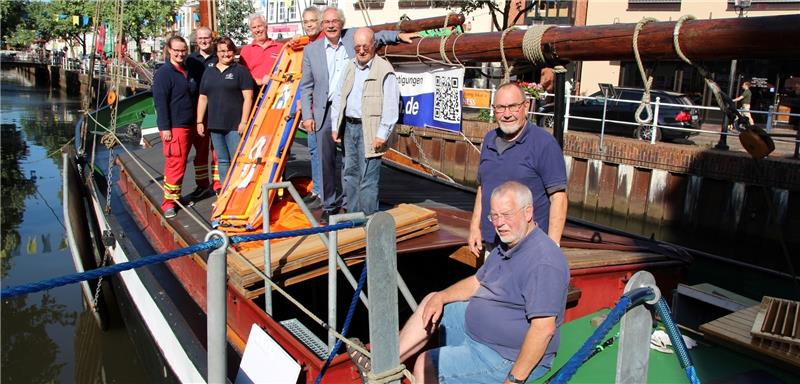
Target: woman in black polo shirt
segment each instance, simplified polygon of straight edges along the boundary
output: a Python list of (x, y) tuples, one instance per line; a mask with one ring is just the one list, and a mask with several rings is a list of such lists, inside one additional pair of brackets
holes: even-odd
[[(200, 86), (200, 94), (197, 107), (197, 128), (200, 135), (205, 135), (206, 131), (211, 132), (211, 140), (217, 156), (219, 170), (224, 182), (232, 160), (243, 133), (246, 129), (252, 103), (254, 82), (248, 70), (234, 61), (237, 48), (231, 39), (227, 37), (219, 37), (216, 42), (216, 53), (218, 57), (218, 63), (205, 71)], [(208, 127), (204, 126), (202, 121), (208, 109)]]

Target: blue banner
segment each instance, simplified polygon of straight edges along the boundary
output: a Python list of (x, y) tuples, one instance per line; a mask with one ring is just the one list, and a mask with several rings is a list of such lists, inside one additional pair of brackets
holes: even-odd
[(463, 82), (464, 68), (436, 67), (425, 66), (411, 66), (399, 68), (395, 71), (399, 85), (402, 103), (400, 110), (400, 119), (399, 123), (419, 127), (429, 127), (455, 131), (461, 131), (461, 108), (463, 101)]

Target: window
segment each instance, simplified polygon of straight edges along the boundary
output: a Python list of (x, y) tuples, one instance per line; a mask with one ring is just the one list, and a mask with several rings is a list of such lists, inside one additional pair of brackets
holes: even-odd
[(533, 0), (528, 9), (526, 15), (526, 24), (540, 24), (538, 23), (551, 24), (570, 25), (574, 24), (574, 13), (573, 0)]
[[(747, 1), (745, 0), (743, 5), (747, 5), (749, 1), (749, 6), (744, 7), (743, 12), (754, 11), (777, 10), (800, 10), (800, 0), (751, 0)], [(727, 11), (740, 11), (739, 5), (740, 1), (738, 0), (727, 0)]]
[(431, 0), (399, 0), (398, 3), (399, 8), (403, 9), (406, 8), (427, 8), (431, 6)]
[(627, 10), (632, 11), (680, 11), (681, 7), (681, 0), (628, 0), (628, 6)]
[(354, 0), (353, 5), (355, 10), (368, 9), (382, 9), (384, 6), (385, 0)]

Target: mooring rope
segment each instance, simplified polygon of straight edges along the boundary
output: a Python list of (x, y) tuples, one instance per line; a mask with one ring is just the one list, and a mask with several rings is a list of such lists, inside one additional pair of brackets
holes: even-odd
[[(211, 240), (161, 254), (144, 257), (140, 259), (84, 272), (71, 274), (60, 277), (3, 289), (0, 294), (0, 298), (4, 299), (24, 294), (38, 292), (73, 283), (91, 280), (147, 265), (153, 264), (222, 246), (222, 239), (215, 238)], [(302, 236), (334, 231), (340, 229), (353, 228), (364, 223), (359, 221), (350, 221), (327, 226), (286, 231), (247, 235), (230, 236), (230, 244)]]
[(510, 69), (506, 59), (505, 50), (505, 46), (504, 42), (506, 37), (508, 33), (519, 28), (512, 26), (503, 31), (501, 35), (499, 46), (501, 55), (501, 61), (503, 66), (504, 74), (503, 79), (503, 83), (509, 82), (510, 74)]
[[(653, 81), (652, 76), (647, 76), (643, 66), (638, 47), (638, 37), (642, 28), (648, 23), (658, 21), (654, 18), (648, 17), (644, 17), (636, 24), (632, 39), (633, 51), (636, 61), (644, 86), (644, 90), (640, 105), (637, 108), (635, 112), (635, 120), (640, 125), (645, 125), (650, 123), (653, 117), (652, 108), (650, 104), (650, 91)], [(645, 118), (642, 118), (642, 112), (646, 113)]]

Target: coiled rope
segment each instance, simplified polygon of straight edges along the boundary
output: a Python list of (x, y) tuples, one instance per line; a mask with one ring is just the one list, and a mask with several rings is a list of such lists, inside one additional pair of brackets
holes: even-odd
[[(140, 259), (80, 273), (71, 274), (51, 279), (4, 289), (0, 293), (0, 299), (10, 298), (24, 294), (38, 292), (73, 283), (96, 279), (143, 266), (159, 263), (179, 257), (219, 247), (223, 244), (221, 239), (216, 238), (211, 240), (161, 254), (144, 257)], [(247, 242), (309, 235), (356, 227), (363, 224), (363, 221), (349, 221), (328, 226), (270, 233), (232, 236), (230, 240), (230, 244), (235, 244)]]
[[(652, 120), (652, 108), (650, 104), (650, 92), (653, 80), (651, 76), (647, 76), (642, 63), (638, 47), (638, 37), (642, 28), (648, 23), (658, 21), (654, 18), (648, 17), (644, 17), (636, 24), (632, 40), (633, 50), (636, 61), (644, 86), (644, 90), (640, 105), (637, 108), (635, 112), (635, 120), (640, 125), (644, 125), (649, 124)], [(646, 117), (642, 119), (642, 112), (646, 112)]]

